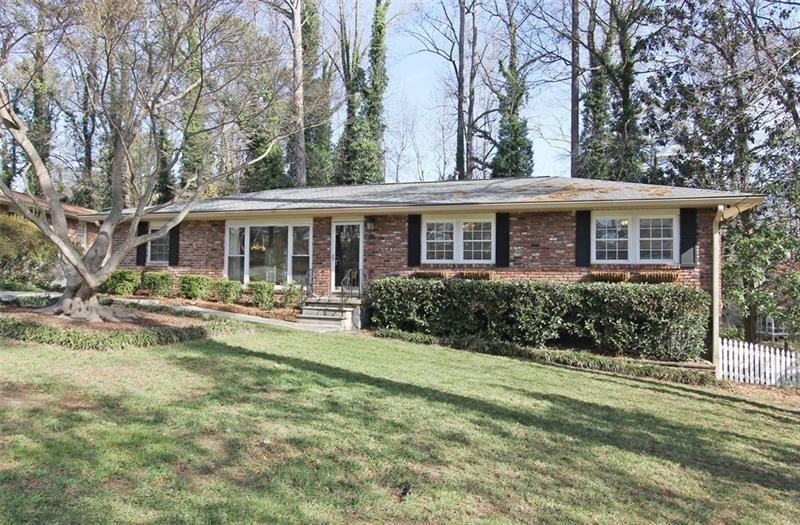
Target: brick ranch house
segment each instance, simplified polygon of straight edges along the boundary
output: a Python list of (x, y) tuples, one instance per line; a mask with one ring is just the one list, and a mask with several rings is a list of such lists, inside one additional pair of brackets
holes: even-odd
[[(143, 269), (167, 269), (175, 275), (190, 273), (242, 280), (307, 283), (317, 295), (331, 295), (342, 290), (363, 289), (366, 281), (385, 276), (408, 275), (421, 270), (485, 270), (498, 279), (550, 279), (562, 281), (585, 281), (601, 270), (627, 271), (634, 282), (643, 272), (670, 271), (678, 283), (702, 288), (714, 294), (715, 315), (719, 307), (720, 222), (761, 203), (761, 195), (595, 180), (553, 177), (528, 178), (281, 189), (210, 199), (197, 203), (184, 221), (163, 239), (139, 247), (124, 260), (123, 267)], [(155, 229), (178, 210), (177, 206), (144, 215), (139, 232)]]
[[(62, 204), (67, 222), (68, 233), (73, 242), (84, 248), (90, 246), (94, 241), (99, 230), (97, 222), (97, 211), (87, 208), (66, 204)], [(49, 205), (44, 198), (32, 198), (26, 194), (18, 192), (14, 192), (17, 200), (27, 206), (28, 210), (36, 214), (44, 214), (48, 216)], [(0, 215), (22, 215), (12, 200), (0, 192)]]

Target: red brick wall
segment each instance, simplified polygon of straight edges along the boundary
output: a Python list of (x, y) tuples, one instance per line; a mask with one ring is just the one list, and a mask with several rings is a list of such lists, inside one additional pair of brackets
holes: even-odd
[[(222, 278), (224, 273), (224, 221), (188, 220), (180, 224), (179, 266), (150, 265), (145, 267), (136, 265), (136, 249), (131, 250), (125, 257), (120, 265), (121, 268), (133, 268), (162, 271), (170, 271), (175, 277), (185, 274), (198, 274), (207, 275), (214, 278)], [(113, 245), (117, 246), (122, 243), (128, 231), (125, 224), (115, 230)]]
[[(442, 270), (473, 269), (489, 269), (495, 278), (506, 279), (534, 278), (572, 282), (586, 280), (592, 270), (604, 269), (629, 271), (634, 276), (642, 271), (666, 269), (678, 271), (678, 283), (711, 289), (712, 226), (715, 210), (699, 210), (698, 228), (697, 267), (689, 269), (681, 269), (679, 265), (593, 265), (589, 267), (575, 267), (575, 214), (568, 212), (531, 212), (510, 214), (510, 264), (508, 268), (496, 268), (490, 265), (452, 265), (424, 264), (419, 268)], [(374, 229), (365, 233), (364, 267), (371, 279), (387, 275), (408, 275), (417, 270), (407, 266), (407, 216), (376, 216)]]
[[(422, 269), (450, 270), (465, 269), (488, 269), (498, 279), (546, 279), (570, 282), (587, 280), (592, 270), (604, 269), (629, 271), (634, 276), (642, 271), (664, 269), (677, 271), (679, 283), (711, 289), (712, 226), (714, 215), (714, 209), (702, 209), (698, 215), (697, 267), (683, 270), (677, 265), (595, 265), (588, 267), (575, 267), (575, 214), (568, 212), (531, 212), (510, 214), (510, 267), (498, 268), (487, 265), (422, 265)], [(407, 216), (375, 216), (373, 229), (365, 230), (364, 251), (364, 267), (371, 279), (391, 275), (409, 275), (419, 268), (407, 267)], [(187, 273), (196, 273), (222, 278), (224, 270), (224, 221), (186, 221), (181, 225), (180, 246), (180, 266), (168, 268), (175, 276)], [(331, 217), (315, 217), (313, 221), (313, 248), (312, 261), (315, 277), (315, 292), (323, 294), (330, 292), (330, 247)], [(135, 250), (127, 255), (121, 267), (135, 267)], [(123, 227), (115, 236), (116, 241), (127, 232)], [(151, 269), (167, 269), (161, 265)]]

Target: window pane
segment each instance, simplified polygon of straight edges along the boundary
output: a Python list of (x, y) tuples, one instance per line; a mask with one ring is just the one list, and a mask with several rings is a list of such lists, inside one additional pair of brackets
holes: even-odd
[(292, 281), (299, 285), (304, 285), (307, 279), (307, 273), (310, 267), (309, 261), (310, 257), (306, 255), (301, 256), (293, 256), (292, 261)]
[(492, 247), (492, 222), (465, 222), (463, 225), (463, 257), (465, 261), (486, 261), (491, 260), (492, 255), (491, 251)]
[(287, 278), (288, 256), (288, 226), (275, 227), (250, 227), (249, 270), (248, 274), (250, 280), (263, 280), (278, 283), (286, 282)]
[(454, 260), (454, 223), (426, 223), (426, 255), (428, 260)]
[(228, 256), (228, 278), (232, 280), (237, 280), (244, 283), (244, 256)]
[[(168, 234), (163, 237), (150, 242), (149, 257), (150, 262), (168, 262), (169, 258), (169, 241)], [(156, 232), (160, 228), (150, 229), (150, 233)]]
[(674, 236), (673, 232), (674, 220), (671, 218), (644, 218), (639, 220), (639, 234), (640, 238), (639, 255), (641, 260), (673, 260), (673, 244)]
[(599, 261), (623, 261), (628, 259), (628, 233), (629, 221), (626, 219), (598, 219), (595, 223), (595, 259)]
[(234, 227), (228, 229), (228, 255), (239, 255), (243, 256), (245, 252), (245, 227)]
[(295, 226), (293, 229), (293, 256), (304, 255), (309, 255), (310, 253), (309, 244), (310, 228), (306, 226)]

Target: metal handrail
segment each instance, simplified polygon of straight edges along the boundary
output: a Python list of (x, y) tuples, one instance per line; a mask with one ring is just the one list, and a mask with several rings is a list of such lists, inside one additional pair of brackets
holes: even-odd
[(323, 268), (320, 268), (315, 271), (313, 269), (309, 269), (306, 273), (306, 277), (304, 287), (304, 291), (303, 296), (302, 305), (305, 305), (310, 298), (316, 298), (320, 295), (314, 291), (314, 284), (317, 279), (323, 270)]
[[(346, 271), (340, 283), (341, 294), (340, 307), (340, 312), (343, 312), (346, 304), (348, 300), (354, 297), (363, 297), (365, 290), (365, 281), (367, 277), (367, 273), (366, 270), (360, 269), (353, 269), (351, 268)], [(355, 278), (358, 278), (358, 287), (353, 286), (353, 282)]]

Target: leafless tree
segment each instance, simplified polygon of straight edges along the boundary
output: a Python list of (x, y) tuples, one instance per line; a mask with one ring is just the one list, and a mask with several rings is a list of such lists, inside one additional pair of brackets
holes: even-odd
[[(58, 248), (65, 266), (66, 286), (60, 301), (44, 311), (92, 321), (117, 320), (115, 312), (99, 305), (95, 292), (133, 248), (163, 236), (185, 218), (208, 185), (261, 159), (251, 159), (201, 180), (187, 180), (176, 191), (174, 199), (161, 205), (152, 205), (155, 185), (162, 168), (178, 162), (186, 135), (186, 107), (202, 106), (211, 112), (206, 127), (199, 132), (214, 138), (223, 127), (240, 119), (251, 108), (256, 94), (251, 77), (258, 77), (265, 60), (257, 47), (246, 41), (242, 18), (236, 16), (243, 5), (235, 0), (161, 0), (144, 3), (133, 0), (89, 0), (50, 19), (47, 26), (29, 30), (32, 9), (0, 10), (0, 128), (20, 147), (28, 164), (23, 168), (37, 179), (47, 206), (47, 214), (29, 209), (3, 180), (0, 189)], [(67, 75), (76, 64), (84, 64), (87, 51), (79, 42), (93, 42), (101, 54), (92, 81), (85, 84), (86, 89), (97, 91), (86, 98), (100, 105), (95, 108), (110, 132), (112, 157), (110, 161), (111, 206), (92, 245), (83, 253), (71, 243), (61, 199), (49, 167), (30, 138), (30, 128), (15, 108), (11, 94), (31, 88), (28, 80), (12, 86), (10, 72), (26, 54), (29, 40), (39, 38), (44, 31), (64, 58), (54, 66)], [(138, 233), (143, 215), (169, 207), (176, 213), (157, 231)], [(199, 73), (181, 48), (189, 31), (198, 30)], [(171, 157), (165, 160), (157, 139), (164, 129), (177, 140)], [(233, 89), (239, 95), (234, 99), (230, 96)], [(126, 210), (126, 199), (132, 206)]]

